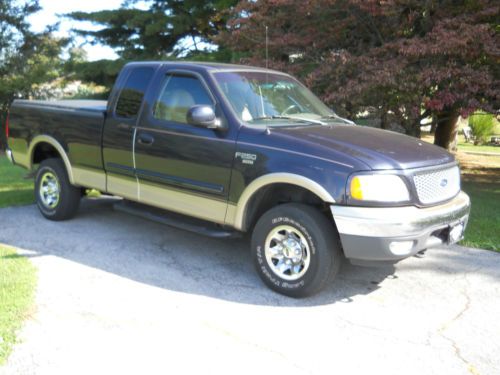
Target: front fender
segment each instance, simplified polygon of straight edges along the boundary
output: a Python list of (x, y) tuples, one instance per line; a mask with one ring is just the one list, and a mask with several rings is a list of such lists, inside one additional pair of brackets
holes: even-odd
[(262, 188), (269, 185), (280, 183), (284, 183), (301, 187), (316, 195), (325, 202), (330, 203), (335, 203), (335, 199), (331, 195), (325, 188), (316, 182), (310, 179), (300, 175), (289, 173), (271, 173), (259, 177), (250, 183), (245, 189), (241, 195), (236, 205), (229, 204), (228, 211), (226, 218), (226, 223), (241, 231), (246, 226), (245, 219), (249, 203), (254, 195)]

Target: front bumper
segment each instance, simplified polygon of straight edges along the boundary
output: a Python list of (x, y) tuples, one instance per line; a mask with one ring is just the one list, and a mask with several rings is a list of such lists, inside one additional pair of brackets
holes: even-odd
[(464, 230), (467, 223), (470, 209), (470, 199), (464, 192), (460, 192), (454, 199), (441, 205), (425, 208), (419, 208), (414, 206), (402, 207), (361, 207), (332, 205), (331, 210), (338, 230), (345, 255), (352, 263), (361, 264), (368, 264), (374, 262), (394, 263), (429, 247), (456, 242), (461, 239), (461, 235), (450, 240), (450, 231), (454, 226), (463, 225)]

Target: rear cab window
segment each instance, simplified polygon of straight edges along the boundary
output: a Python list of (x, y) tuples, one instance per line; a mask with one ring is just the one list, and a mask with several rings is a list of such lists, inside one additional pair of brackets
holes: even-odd
[(154, 73), (154, 69), (151, 67), (137, 67), (132, 70), (127, 79), (124, 86), (119, 95), (115, 109), (115, 116), (130, 119), (136, 118), (139, 112), (145, 93)]

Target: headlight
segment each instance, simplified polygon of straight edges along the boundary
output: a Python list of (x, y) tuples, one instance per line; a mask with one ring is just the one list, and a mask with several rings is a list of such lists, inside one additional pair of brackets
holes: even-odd
[(395, 202), (402, 202), (410, 200), (410, 195), (407, 187), (401, 177), (394, 175), (370, 175), (359, 175), (352, 178), (350, 182), (350, 197), (355, 200), (362, 201)]

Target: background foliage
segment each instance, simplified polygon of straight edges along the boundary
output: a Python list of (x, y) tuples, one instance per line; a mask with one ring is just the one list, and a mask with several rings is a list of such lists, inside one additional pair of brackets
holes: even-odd
[(492, 114), (481, 112), (477, 112), (469, 117), (469, 126), (471, 127), (474, 137), (476, 138), (475, 141), (476, 144), (482, 144), (487, 143), (489, 135), (492, 134), (495, 125), (494, 122), (494, 118)]
[[(74, 12), (66, 16), (75, 22), (73, 36), (83, 37), (90, 43), (98, 43), (112, 47), (120, 57), (116, 60), (87, 61), (84, 51), (76, 46), (68, 50), (68, 40), (54, 39), (49, 28), (45, 33), (33, 34), (25, 20), (39, 9), (37, 0), (0, 0), (0, 102), (3, 114), (14, 97), (38, 97), (41, 84), (49, 81), (61, 85), (77, 80), (106, 87), (97, 93), (81, 91), (80, 96), (105, 97), (123, 65), (129, 61), (182, 59), (241, 63), (272, 67), (290, 72), (303, 80), (317, 94), (340, 114), (354, 119), (375, 118), (379, 127), (398, 129), (410, 135), (419, 136), (423, 119), (430, 119), (436, 129), (435, 143), (453, 149), (458, 115), (466, 116), (478, 109), (494, 113), (500, 106), (500, 5), (494, 0), (261, 0), (256, 1), (240, 0), (148, 0), (145, 7), (138, 8), (139, 0), (125, 0), (119, 9), (94, 12)], [(79, 21), (89, 21), (100, 28), (96, 31), (84, 29)], [(266, 25), (268, 29), (268, 58), (266, 62)]]
[(408, 134), (419, 136), (421, 119), (432, 116), (438, 124), (436, 140), (439, 144), (447, 148), (455, 130), (454, 126), (459, 114), (466, 116), (478, 108), (493, 111), (499, 104), (500, 52), (499, 20), (500, 8), (497, 1), (481, 0), (435, 0), (423, 1), (401, 0), (384, 1), (366, 0), (313, 0), (300, 3), (294, 0), (264, 0), (255, 2), (242, 0), (232, 12), (227, 30), (218, 38), (219, 42), (243, 54), (243, 61), (261, 65), (265, 63), (265, 24), (269, 29), (269, 64), (278, 69), (286, 70), (305, 79), (309, 86), (339, 112), (354, 119), (367, 110), (372, 110), (379, 116), (382, 128), (387, 127), (391, 116)]
[[(50, 29), (42, 33), (36, 34), (30, 31), (26, 18), (40, 9), (37, 0), (18, 1), (12, 0), (0, 0), (0, 119), (3, 129), (6, 111), (14, 98), (19, 97), (30, 97), (38, 85), (57, 78), (61, 72), (62, 62), (60, 56), (62, 47), (66, 44), (67, 40), (56, 39), (52, 35)], [(4, 130), (0, 131), (0, 145), (5, 143)]]

